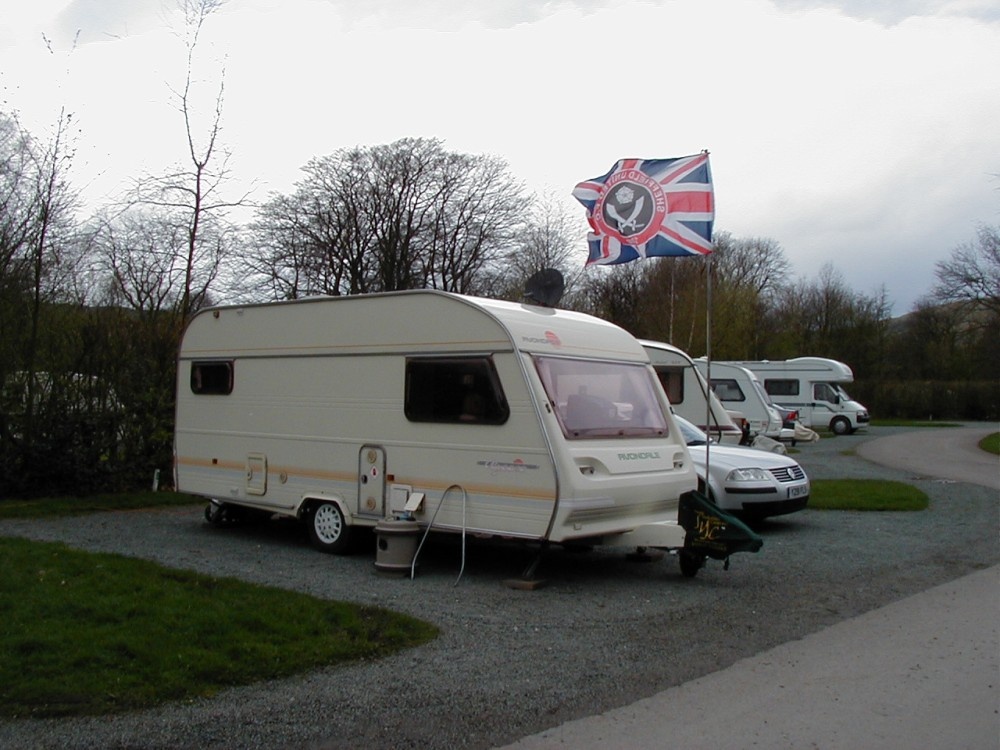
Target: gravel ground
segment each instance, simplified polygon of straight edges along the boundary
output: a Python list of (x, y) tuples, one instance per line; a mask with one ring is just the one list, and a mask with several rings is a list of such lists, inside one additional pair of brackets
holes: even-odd
[(493, 748), (570, 720), (619, 707), (898, 599), (1000, 562), (998, 492), (986, 487), (919, 476), (869, 463), (851, 452), (860, 442), (900, 432), (899, 428), (873, 428), (866, 434), (824, 439), (793, 454), (812, 478), (884, 478), (911, 482), (929, 494), (931, 506), (927, 512), (874, 514), (807, 510), (759, 525), (765, 544), (760, 553), (734, 555), (729, 571), (713, 560), (695, 579), (683, 578), (673, 557), (653, 562), (628, 561), (622, 548), (598, 548), (585, 554), (554, 549), (537, 572), (547, 585), (531, 592), (504, 587), (504, 579), (517, 576), (531, 559), (531, 550), (514, 544), (469, 543), (464, 574), (459, 581), (460, 549), (453, 540), (427, 545), (415, 579), (387, 577), (374, 569), (374, 554), (335, 558), (312, 551), (300, 526), (285, 521), (219, 531), (203, 523), (201, 507), (102, 514), (61, 520), (0, 522), (0, 534), (62, 541), (79, 548), (149, 558), (163, 564), (407, 612), (437, 624), (443, 633), (433, 643), (382, 660), (320, 670), (285, 680), (229, 690), (211, 699), (165, 705), (157, 709), (99, 718), (0, 722), (2, 748), (171, 748)]

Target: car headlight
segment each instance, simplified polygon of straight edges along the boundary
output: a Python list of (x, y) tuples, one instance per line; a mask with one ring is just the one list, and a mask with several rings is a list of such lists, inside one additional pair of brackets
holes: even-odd
[(769, 481), (770, 477), (769, 473), (762, 469), (756, 468), (742, 468), (735, 469), (728, 474), (727, 481), (738, 482), (761, 481)]

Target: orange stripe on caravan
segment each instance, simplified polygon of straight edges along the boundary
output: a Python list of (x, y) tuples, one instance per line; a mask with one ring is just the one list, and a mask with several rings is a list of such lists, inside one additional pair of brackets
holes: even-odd
[[(518, 489), (503, 485), (482, 484), (462, 485), (467, 492), (477, 494), (504, 496), (555, 502), (555, 494), (547, 490)], [(289, 478), (293, 477), (355, 483), (359, 480), (357, 473), (328, 471), (304, 469), (300, 467), (285, 467), (274, 465), (268, 465), (268, 475), (275, 475), (285, 473)], [(242, 471), (246, 468), (244, 463), (189, 457), (177, 457), (176, 464), (185, 466)], [(435, 490), (443, 492), (454, 484), (421, 479), (397, 477), (391, 484), (399, 484)]]
[(216, 459), (210, 459), (190, 457), (177, 457), (175, 460), (175, 465), (181, 465), (194, 467), (211, 468), (217, 468), (231, 470), (242, 470), (246, 467), (244, 463), (229, 461), (223, 461)]
[[(298, 476), (306, 478), (349, 482), (353, 483), (357, 481), (357, 473), (311, 470), (294, 467), (283, 467), (275, 465), (268, 465), (268, 475), (274, 475), (285, 473), (289, 476)], [(175, 464), (180, 465), (202, 468), (243, 471), (246, 467), (244, 463), (234, 461), (188, 457), (177, 457)]]

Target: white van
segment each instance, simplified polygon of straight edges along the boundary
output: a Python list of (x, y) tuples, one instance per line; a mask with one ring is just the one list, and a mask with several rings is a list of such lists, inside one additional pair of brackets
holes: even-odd
[(739, 363), (749, 369), (761, 380), (765, 389), (776, 403), (797, 410), (802, 424), (810, 428), (826, 427), (836, 434), (848, 434), (868, 426), (870, 418), (867, 408), (851, 398), (843, 388), (843, 384), (854, 382), (853, 372), (847, 364), (835, 360), (818, 357), (799, 357), (785, 360), (766, 361), (748, 361)]
[[(667, 343), (647, 340), (639, 340), (645, 349), (675, 412), (713, 437), (720, 443), (738, 445), (744, 438), (743, 431), (734, 421), (723, 405), (712, 391), (688, 354), (679, 348)], [(706, 419), (711, 419), (710, 429), (706, 427)]]
[(192, 317), (179, 350), (174, 458), (176, 490), (209, 498), (208, 520), (224, 519), (230, 510), (251, 509), (305, 520), (313, 544), (322, 551), (344, 553), (353, 528), (377, 526), (380, 519), (405, 517), (430, 530), (556, 543), (614, 544), (681, 550), (692, 541), (678, 520), (679, 503), (698, 483), (692, 461), (643, 348), (624, 329), (590, 316), (556, 309), (424, 290), (206, 309)]
[(694, 360), (698, 369), (702, 376), (708, 378), (713, 392), (726, 408), (741, 412), (749, 423), (750, 437), (762, 436), (775, 440), (780, 440), (782, 436), (783, 419), (754, 373), (745, 367), (729, 362), (711, 361), (709, 374), (709, 364), (705, 357)]

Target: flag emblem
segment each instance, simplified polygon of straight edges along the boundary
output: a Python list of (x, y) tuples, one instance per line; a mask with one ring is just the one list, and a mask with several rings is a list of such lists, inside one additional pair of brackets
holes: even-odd
[(621, 159), (607, 174), (578, 184), (572, 194), (586, 207), (592, 231), (588, 237), (589, 251), (588, 264), (618, 264), (644, 257), (702, 255), (711, 254), (711, 234), (714, 221), (714, 200), (707, 152), (696, 155), (671, 159), (642, 160), (636, 159)]

